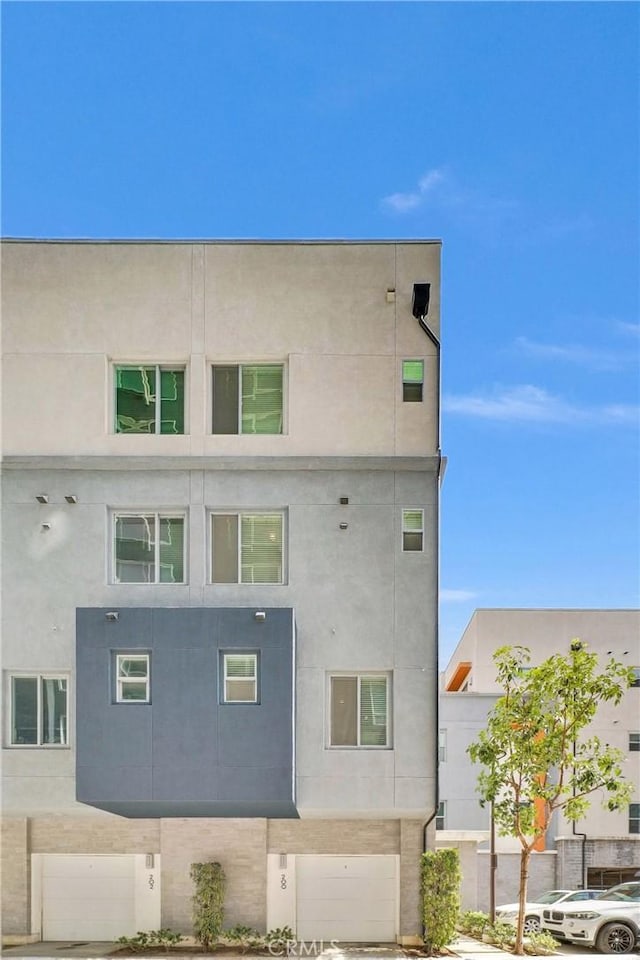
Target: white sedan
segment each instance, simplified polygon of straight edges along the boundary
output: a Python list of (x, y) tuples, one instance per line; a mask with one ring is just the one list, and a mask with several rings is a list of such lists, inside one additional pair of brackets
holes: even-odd
[[(602, 891), (594, 890), (551, 890), (544, 893), (534, 901), (526, 901), (525, 906), (525, 913), (524, 930), (525, 934), (540, 932), (543, 909), (551, 904), (588, 900), (598, 895)], [(516, 925), (519, 912), (519, 903), (511, 903), (498, 906), (496, 910), (496, 918), (503, 922)]]

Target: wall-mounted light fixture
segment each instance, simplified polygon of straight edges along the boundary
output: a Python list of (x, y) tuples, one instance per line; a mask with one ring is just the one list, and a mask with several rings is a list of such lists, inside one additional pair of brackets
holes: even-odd
[(386, 291), (386, 302), (391, 303), (395, 302), (396, 297), (396, 293), (395, 288), (388, 288)]
[(266, 619), (266, 612), (263, 610), (257, 610), (254, 614), (254, 619), (259, 622), (264, 622)]
[(105, 614), (105, 619), (109, 622), (114, 622), (119, 620), (119, 613), (116, 611), (110, 611)]
[(413, 288), (413, 293), (412, 312), (414, 317), (419, 320), (424, 320), (428, 313), (430, 296), (430, 283), (414, 283)]
[(70, 495), (65, 495), (65, 499), (67, 503), (71, 504), (75, 504), (79, 501), (78, 500), (77, 496), (69, 494)]
[(46, 532), (50, 530), (52, 525), (48, 522), (42, 522), (41, 527), (42, 531)]
[(154, 853), (145, 853), (145, 869), (154, 869)]
[(348, 523), (344, 521), (343, 521), (339, 523), (339, 528), (342, 530), (346, 530), (348, 527)]
[(283, 870), (287, 869), (287, 853), (279, 853), (279, 870)]
[(343, 496), (339, 498), (339, 503), (342, 505), (348, 505), (349, 503), (349, 498)]
[(44, 494), (38, 494), (35, 498), (38, 502), (42, 504), (46, 504), (50, 501), (48, 495)]

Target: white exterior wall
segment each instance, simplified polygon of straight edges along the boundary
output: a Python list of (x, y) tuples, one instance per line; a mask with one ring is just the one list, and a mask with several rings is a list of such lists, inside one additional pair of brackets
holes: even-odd
[[(479, 769), (470, 763), (466, 749), (484, 726), (484, 720), (500, 692), (496, 679), (492, 653), (503, 645), (521, 645), (530, 649), (532, 666), (553, 654), (567, 652), (572, 639), (579, 638), (605, 662), (611, 656), (628, 666), (640, 665), (640, 610), (502, 610), (476, 610), (443, 673), (440, 702), (440, 727), (447, 730), (447, 762), (440, 768), (440, 797), (447, 801), (447, 828), (460, 829), (463, 823), (469, 829), (487, 828), (489, 815), (478, 806), (475, 786)], [(629, 732), (640, 732), (640, 688), (630, 688), (619, 706), (604, 704), (600, 706), (595, 720), (585, 735), (596, 735), (604, 742), (619, 748), (625, 756), (624, 775), (634, 787), (633, 803), (640, 799), (640, 752), (629, 752)], [(594, 793), (588, 815), (576, 824), (575, 829), (586, 833), (590, 839), (602, 838), (636, 840), (629, 833), (628, 809), (611, 812), (602, 807), (603, 796)], [(471, 662), (471, 689), (467, 692), (444, 692), (460, 662)], [(547, 840), (548, 847), (553, 847), (555, 837), (572, 836), (572, 824), (557, 814)]]
[[(439, 243), (218, 244), (130, 243), (5, 243), (3, 247), (4, 455), (283, 456), (423, 456), (437, 453), (437, 352), (411, 315), (413, 282), (431, 282), (429, 325), (439, 335)], [(282, 360), (287, 366), (286, 428), (282, 436), (211, 436), (211, 363)], [(144, 362), (186, 364), (188, 379), (188, 432), (183, 436), (114, 435), (111, 363)], [(425, 403), (401, 403), (402, 359), (425, 359)], [(397, 290), (394, 302), (387, 302), (386, 289)]]
[[(431, 812), (434, 796), (437, 574), (438, 452), (437, 358), (435, 348), (411, 314), (413, 282), (431, 282), (429, 325), (439, 333), (439, 243), (49, 243), (7, 242), (3, 249), (4, 546), (4, 693), (11, 670), (69, 672), (71, 741), (69, 749), (4, 749), (4, 813), (31, 815), (53, 812), (104, 816), (74, 800), (74, 690), (75, 608), (86, 606), (293, 606), (297, 622), (296, 774), (298, 807), (303, 817), (400, 816), (423, 818)], [(287, 509), (288, 567), (285, 585), (210, 584), (208, 512), (211, 508)], [(110, 510), (186, 510), (188, 538), (187, 584), (110, 584)], [(285, 433), (281, 436), (212, 436), (211, 431), (211, 364), (272, 360), (286, 363)], [(187, 433), (183, 436), (113, 434), (113, 362), (185, 364), (187, 372)], [(327, 750), (327, 690), (329, 671), (392, 672), (393, 750)], [(425, 549), (421, 554), (401, 552), (401, 507), (425, 509)], [(425, 402), (402, 403), (402, 359), (425, 359)], [(43, 491), (50, 497), (46, 506), (34, 500)], [(63, 498), (72, 492), (79, 500), (71, 506)]]

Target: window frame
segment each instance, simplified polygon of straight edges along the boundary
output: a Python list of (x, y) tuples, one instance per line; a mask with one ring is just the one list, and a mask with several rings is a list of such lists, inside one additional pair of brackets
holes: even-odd
[[(119, 705), (128, 705), (132, 704), (147, 705), (151, 704), (151, 654), (147, 651), (134, 650), (130, 651), (115, 650), (114, 657), (115, 703)], [(146, 660), (146, 674), (144, 678), (133, 677), (135, 678), (121, 677), (120, 672), (120, 664), (121, 660)], [(126, 698), (122, 694), (122, 685), (125, 683), (145, 685), (145, 699)]]
[[(209, 562), (208, 583), (215, 586), (229, 586), (270, 587), (283, 585), (287, 583), (288, 539), (288, 512), (286, 508), (260, 509), (242, 508), (215, 508), (208, 511)], [(280, 579), (269, 581), (251, 581), (242, 579), (242, 519), (262, 516), (267, 517), (280, 517), (281, 543), (280, 570)], [(223, 516), (237, 517), (237, 579), (232, 581), (214, 580), (215, 563), (214, 558), (215, 549), (214, 518)]]
[(447, 728), (439, 728), (438, 733), (438, 762), (441, 763), (446, 762), (447, 758)]
[[(279, 358), (271, 360), (264, 359), (255, 361), (227, 361), (217, 360), (209, 365), (210, 370), (209, 383), (210, 396), (209, 409), (209, 435), (216, 437), (228, 437), (243, 436), (250, 437), (261, 436), (274, 437), (286, 435), (287, 430), (287, 409), (288, 365), (286, 361)], [(282, 391), (280, 417), (280, 431), (271, 433), (255, 433), (242, 431), (243, 408), (242, 403), (243, 379), (243, 369), (256, 367), (280, 367), (282, 371)], [(230, 433), (214, 430), (215, 418), (215, 368), (233, 368), (237, 369), (238, 388), (237, 405), (236, 410), (238, 427), (237, 431)]]
[(446, 800), (439, 800), (438, 807), (436, 812), (435, 821), (435, 830), (446, 830)]
[[(377, 751), (393, 749), (392, 734), (392, 674), (387, 671), (332, 671), (327, 674), (327, 747), (331, 750), (338, 750)], [(362, 744), (361, 715), (361, 684), (363, 680), (379, 680), (384, 678), (386, 685), (385, 744)], [(332, 703), (333, 679), (352, 678), (357, 680), (356, 689), (355, 718), (356, 722), (356, 744), (333, 744)]]
[[(402, 403), (410, 402), (419, 403), (424, 403), (425, 366), (425, 362), (424, 358), (406, 358), (401, 361), (402, 391)], [(421, 364), (422, 371), (422, 375), (420, 380), (407, 379), (405, 375), (405, 364), (417, 364)], [(410, 396), (411, 388), (420, 396)], [(415, 389), (419, 387), (419, 391)]]
[[(173, 509), (113, 508), (110, 511), (110, 539), (111, 543), (110, 560), (111, 565), (110, 574), (110, 583), (119, 586), (162, 586), (177, 587), (186, 585), (188, 581), (188, 570), (187, 566), (188, 550), (188, 510)], [(153, 562), (154, 578), (147, 581), (122, 580), (118, 578), (117, 570), (118, 559), (116, 553), (116, 546), (117, 540), (116, 533), (118, 520), (127, 519), (144, 519), (152, 516), (154, 520), (153, 542), (154, 546), (154, 558)], [(181, 520), (183, 527), (182, 562), (183, 579), (179, 581), (165, 581), (160, 578), (162, 564), (160, 554), (160, 525), (162, 520)]]
[(632, 666), (631, 669), (634, 675), (634, 678), (630, 686), (634, 688), (640, 688), (640, 666)]
[(628, 748), (629, 752), (640, 752), (640, 732), (633, 731), (629, 731), (628, 736)]
[[(424, 553), (425, 545), (425, 512), (424, 508), (412, 507), (403, 507), (401, 517), (401, 549), (403, 553)], [(406, 528), (405, 524), (406, 522), (405, 515), (414, 513), (420, 513), (421, 517), (421, 527), (419, 531), (411, 528)], [(418, 534), (419, 532), (421, 539), (421, 544), (419, 548), (409, 548), (405, 546), (405, 535)]]
[[(70, 673), (63, 671), (7, 671), (6, 682), (8, 686), (8, 694), (6, 702), (7, 735), (4, 742), (7, 748), (36, 750), (41, 749), (52, 750), (65, 750), (70, 749), (71, 714), (71, 680)], [(38, 743), (14, 743), (14, 683), (16, 679), (32, 679), (37, 681), (36, 728)], [(45, 743), (43, 736), (43, 708), (42, 683), (46, 680), (64, 681), (65, 685), (66, 707), (64, 730), (65, 741), (58, 743)]]
[[(260, 651), (253, 649), (227, 649), (220, 651), (220, 704), (227, 706), (253, 706), (260, 705)], [(249, 700), (245, 699), (239, 700), (229, 698), (227, 694), (227, 681), (240, 678), (229, 678), (227, 674), (227, 660), (232, 657), (249, 657), (253, 659), (254, 671), (253, 677), (247, 677), (242, 679), (252, 679), (254, 683), (254, 699)]]
[(640, 802), (633, 802), (629, 804), (628, 819), (628, 830), (629, 834), (640, 834)]
[[(189, 434), (188, 417), (188, 364), (179, 362), (142, 362), (113, 360), (111, 373), (112, 385), (111, 395), (112, 399), (111, 433), (117, 436), (160, 436), (164, 437), (175, 436), (185, 436)], [(183, 429), (181, 433), (161, 433), (162, 411), (162, 397), (155, 401), (154, 431), (126, 431), (118, 430), (118, 398), (117, 375), (119, 370), (140, 370), (144, 368), (153, 368), (155, 372), (156, 384), (156, 397), (161, 379), (161, 372), (180, 372), (184, 373), (183, 392), (183, 408), (182, 413)]]

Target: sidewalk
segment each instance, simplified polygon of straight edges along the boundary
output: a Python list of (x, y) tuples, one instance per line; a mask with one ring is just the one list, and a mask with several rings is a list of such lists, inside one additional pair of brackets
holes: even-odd
[[(89, 942), (77, 943), (39, 942), (20, 946), (4, 947), (2, 951), (3, 956), (35, 960), (117, 960), (118, 955), (113, 953), (118, 949), (118, 944), (110, 942)], [(402, 948), (393, 944), (372, 946), (366, 945), (345, 944), (322, 951), (314, 958), (304, 958), (306, 960), (399, 960), (419, 956), (419, 950), (413, 954), (410, 948)], [(452, 954), (464, 960), (505, 960), (513, 956), (495, 946), (461, 936), (448, 947)], [(157, 955), (141, 954), (141, 960), (239, 960), (238, 954), (172, 953), (168, 955), (160, 950)], [(247, 960), (261, 960), (257, 955), (248, 955)], [(290, 960), (295, 960), (293, 953)]]

